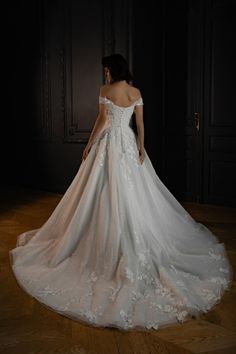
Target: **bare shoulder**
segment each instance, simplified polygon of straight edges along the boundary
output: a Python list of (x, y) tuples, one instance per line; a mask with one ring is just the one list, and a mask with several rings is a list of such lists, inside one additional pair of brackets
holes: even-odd
[(100, 96), (101, 96), (105, 97), (110, 86), (109, 84), (104, 84), (106, 85), (102, 85), (100, 88), (100, 93), (99, 91)]
[(139, 89), (133, 86), (131, 86), (131, 89), (132, 95), (135, 99), (139, 99), (141, 97), (141, 93)]

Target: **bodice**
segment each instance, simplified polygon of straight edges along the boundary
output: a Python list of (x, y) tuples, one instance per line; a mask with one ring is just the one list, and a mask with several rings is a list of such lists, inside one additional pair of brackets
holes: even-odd
[(141, 97), (132, 104), (130, 106), (124, 107), (117, 105), (114, 103), (109, 99), (108, 98), (99, 96), (99, 104), (105, 104), (106, 106), (106, 111), (108, 122), (111, 128), (119, 127), (123, 127), (124, 128), (129, 127), (131, 118), (135, 108), (135, 106), (138, 106), (143, 105), (143, 101)]

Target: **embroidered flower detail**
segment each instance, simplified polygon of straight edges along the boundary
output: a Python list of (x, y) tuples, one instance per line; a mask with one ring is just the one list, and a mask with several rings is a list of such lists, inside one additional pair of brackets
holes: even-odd
[(97, 281), (98, 277), (96, 275), (94, 271), (93, 271), (90, 276), (90, 277), (86, 282), (88, 283)]
[(109, 134), (109, 129), (107, 132), (106, 130), (98, 142), (96, 148), (96, 153), (98, 156), (98, 162), (100, 166), (102, 166), (104, 165), (105, 157), (107, 153), (107, 150), (109, 146), (110, 135)]
[(155, 285), (155, 279), (147, 272), (141, 272), (141, 270), (138, 274), (137, 279), (141, 281), (145, 281), (146, 285)]
[(148, 249), (144, 250), (146, 251), (139, 252), (137, 253), (139, 261), (141, 266), (144, 267), (149, 270), (151, 267), (150, 262), (149, 264), (150, 257), (151, 259), (150, 254), (150, 250)]
[(122, 176), (127, 183), (127, 186), (131, 189), (135, 188), (134, 187), (134, 183), (133, 182), (131, 169), (125, 157), (123, 156), (120, 161), (121, 170)]
[(220, 254), (216, 254), (212, 248), (211, 248), (208, 253), (210, 256), (211, 257), (215, 260), (219, 260), (223, 258), (222, 257)]
[(155, 293), (164, 297), (169, 297), (169, 298), (173, 296), (172, 292), (170, 291), (171, 290), (165, 287), (160, 283), (159, 283), (157, 288), (155, 289)]
[(176, 318), (179, 320), (177, 321), (183, 322), (186, 318), (188, 316), (188, 312), (185, 310), (182, 311), (178, 313), (177, 312)]
[(204, 298), (205, 296), (206, 300), (210, 301), (211, 300), (216, 299), (216, 297), (213, 291), (209, 289), (202, 289), (201, 292)]
[(228, 285), (226, 284), (228, 283), (226, 279), (219, 277), (213, 277), (209, 280), (212, 282), (224, 285)]
[(68, 289), (55, 289), (51, 288), (48, 284), (47, 286), (40, 290), (38, 292), (39, 295), (44, 297), (50, 295), (55, 296), (53, 295), (61, 294), (66, 292), (71, 289), (66, 288)]
[(138, 301), (143, 299), (144, 297), (144, 295), (139, 292), (132, 291), (132, 301)]
[(69, 302), (67, 303), (63, 306), (58, 308), (58, 310), (64, 312), (62, 311), (67, 311), (70, 304)]
[(182, 287), (186, 288), (185, 285), (185, 284), (182, 280), (178, 280), (177, 279), (176, 284)]
[(110, 298), (113, 302), (115, 299), (117, 294), (120, 289), (120, 287), (115, 288), (111, 286), (109, 288), (111, 289), (109, 297), (109, 300)]
[(132, 317), (125, 312), (124, 310), (120, 310), (120, 315), (124, 323), (126, 328), (131, 327), (132, 327)]
[(132, 284), (134, 281), (134, 274), (133, 273), (129, 268), (125, 267), (125, 274), (126, 276), (130, 281)]
[(158, 329), (159, 327), (159, 326), (158, 322), (148, 322), (146, 326), (147, 329), (152, 329), (150, 328)]
[(141, 253), (138, 253), (139, 260), (142, 266), (144, 266), (148, 263), (147, 262), (146, 258), (144, 254), (140, 252)]
[(140, 244), (140, 239), (137, 231), (135, 230), (134, 229), (135, 240), (137, 244)]
[(84, 313), (84, 314), (89, 321), (92, 321), (96, 319), (96, 314), (93, 312), (89, 310), (86, 310)]
[(190, 279), (194, 281), (200, 280), (199, 276), (192, 274), (182, 271), (178, 270), (174, 265), (171, 265), (170, 268), (174, 270), (176, 274), (180, 275), (186, 278)]
[(80, 314), (84, 316), (91, 322), (96, 322), (97, 317), (100, 315), (102, 315), (101, 306), (97, 307), (93, 310), (94, 311), (88, 309), (82, 310), (80, 310)]

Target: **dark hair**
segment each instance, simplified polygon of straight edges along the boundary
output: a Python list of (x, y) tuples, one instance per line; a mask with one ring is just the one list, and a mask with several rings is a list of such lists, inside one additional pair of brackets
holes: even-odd
[(113, 82), (124, 80), (128, 83), (133, 80), (133, 77), (129, 70), (128, 64), (125, 58), (120, 54), (111, 54), (113, 55), (103, 57), (102, 60), (102, 64), (104, 68), (107, 67), (110, 71), (111, 77)]

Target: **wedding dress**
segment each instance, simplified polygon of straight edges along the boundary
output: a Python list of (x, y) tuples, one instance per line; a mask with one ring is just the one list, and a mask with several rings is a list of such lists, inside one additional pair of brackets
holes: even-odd
[(18, 236), (16, 247), (10, 251), (10, 261), (16, 278), (20, 286), (33, 297), (51, 309), (64, 316), (96, 326), (105, 327), (114, 327), (126, 330), (137, 328), (143, 329), (158, 328), (184, 322), (210, 310), (221, 298), (225, 290), (229, 290), (232, 283), (232, 268), (227, 256), (224, 244), (219, 242), (216, 236), (202, 224), (195, 221), (174, 197), (157, 176), (146, 151), (143, 165), (139, 162), (136, 136), (130, 124), (135, 106), (144, 104), (141, 98), (128, 107), (120, 107), (107, 98), (99, 97), (99, 102), (106, 105), (107, 121), (95, 140), (87, 157), (82, 163), (70, 186), (49, 218), (39, 229), (27, 231)]

